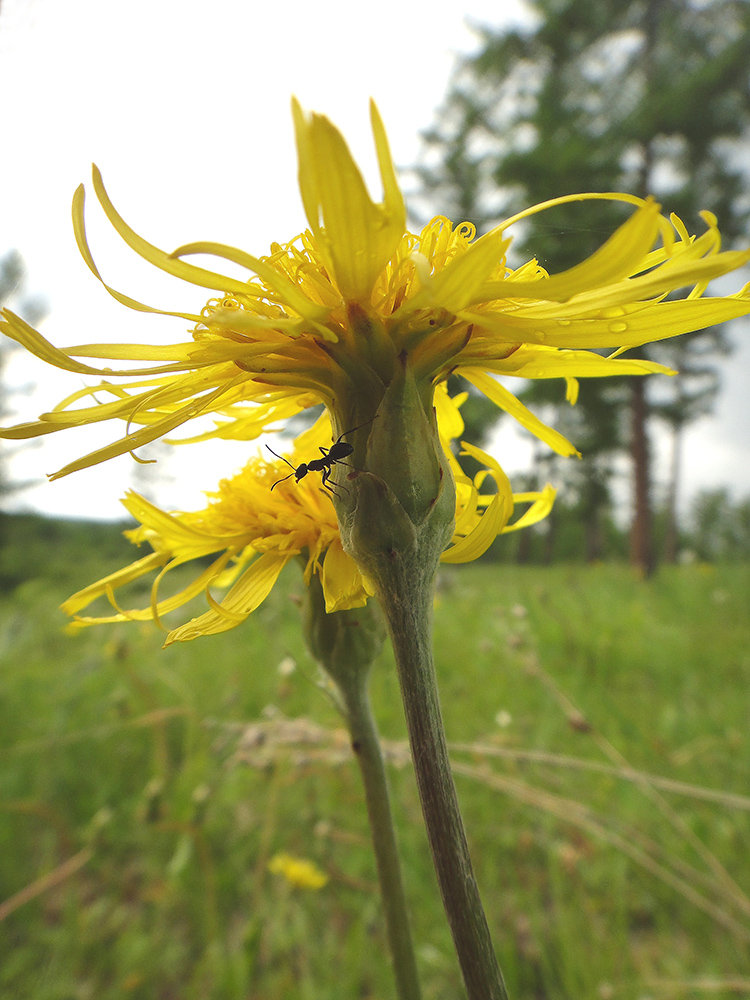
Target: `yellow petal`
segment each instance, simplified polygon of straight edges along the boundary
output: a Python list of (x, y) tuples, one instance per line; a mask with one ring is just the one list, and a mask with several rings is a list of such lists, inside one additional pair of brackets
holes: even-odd
[[(172, 315), (188, 319), (197, 323), (201, 317), (187, 314), (165, 311), (149, 306), (122, 293), (107, 284), (103, 279), (93, 259), (87, 240), (84, 217), (85, 189), (81, 184), (73, 195), (72, 212), (74, 232), (79, 251), (90, 270), (101, 283), (110, 295), (122, 304), (136, 311), (167, 315)], [(99, 171), (94, 166), (95, 180)], [(157, 253), (156, 248), (151, 248)]]
[(476, 527), (467, 535), (442, 554), (441, 561), (445, 563), (461, 563), (475, 560), (487, 550), (500, 532), (507, 520), (507, 514), (504, 497), (497, 493), (493, 498), (479, 520)]
[[(176, 563), (171, 562), (163, 568), (152, 589), (152, 602), (149, 607), (138, 609), (120, 609), (114, 598), (114, 589), (129, 581), (126, 576), (130, 571), (143, 564), (145, 560), (140, 561), (114, 575), (117, 579), (109, 583), (104, 580), (71, 597), (67, 603), (78, 600), (78, 608), (83, 607), (100, 596), (106, 595), (118, 614), (106, 617), (76, 617), (75, 622), (80, 627), (98, 624), (153, 620), (159, 623), (160, 617), (184, 605), (204, 591), (224, 569), (229, 556), (224, 552), (207, 568), (181, 591), (157, 603), (156, 598), (158, 585), (163, 577)], [(85, 594), (87, 598), (86, 603), (81, 603)], [(155, 559), (154, 566), (160, 565)]]
[(615, 232), (601, 248), (580, 264), (555, 275), (530, 282), (515, 281), (511, 278), (504, 281), (488, 284), (484, 290), (486, 298), (536, 298), (564, 302), (580, 292), (610, 284), (629, 275), (651, 249), (657, 236), (660, 210), (658, 205), (650, 200), (641, 207)]
[(539, 439), (545, 442), (558, 454), (563, 456), (580, 455), (576, 448), (561, 434), (546, 425), (529, 411), (517, 398), (494, 379), (478, 369), (461, 368), (460, 373), (501, 409), (507, 412)]
[(165, 646), (178, 641), (188, 641), (203, 635), (218, 634), (234, 627), (251, 614), (265, 599), (271, 591), (282, 569), (293, 555), (281, 556), (274, 551), (263, 554), (256, 559), (232, 588), (222, 601), (211, 610), (172, 631), (167, 638)]
[[(137, 234), (121, 217), (110, 200), (103, 183), (100, 171), (94, 164), (92, 168), (93, 184), (98, 199), (110, 223), (127, 245), (145, 260), (167, 273), (196, 285), (225, 293), (234, 292), (242, 295), (248, 292), (248, 283), (238, 279), (189, 264), (171, 255), (149, 243)], [(83, 210), (83, 190), (79, 187), (80, 208), (77, 204), (74, 218), (82, 232)], [(138, 304), (136, 308), (156, 311)], [(93, 267), (94, 273), (99, 277), (98, 271)], [(90, 251), (86, 257), (89, 264)]]
[(103, 578), (97, 582), (71, 595), (61, 606), (64, 613), (72, 615), (107, 593), (108, 589), (115, 589), (133, 581), (161, 566), (169, 558), (168, 554), (153, 552), (147, 556)]
[(672, 369), (658, 363), (638, 359), (606, 357), (583, 350), (569, 350), (538, 345), (523, 345), (507, 359), (488, 363), (484, 369), (525, 378), (558, 378), (604, 377), (615, 375), (675, 374)]
[(30, 352), (44, 361), (61, 369), (82, 374), (102, 375), (111, 373), (76, 362), (70, 358), (62, 351), (56, 348), (32, 327), (9, 310), (2, 309), (3, 321), (0, 321), (0, 331), (10, 338), (23, 346)]
[[(328, 309), (311, 301), (299, 287), (286, 278), (284, 274), (259, 258), (233, 247), (213, 242), (194, 242), (182, 246), (171, 253), (170, 258), (178, 259), (191, 254), (208, 254), (229, 260), (254, 272), (289, 306), (302, 316), (314, 320), (321, 320), (327, 315)], [(265, 291), (259, 288), (260, 295)], [(248, 292), (247, 285), (243, 291)], [(209, 275), (214, 272), (204, 272)]]
[(384, 194), (384, 205), (393, 219), (399, 221), (400, 237), (405, 229), (406, 212), (402, 194), (399, 186), (387, 136), (383, 122), (374, 100), (370, 99), (369, 105), (371, 124)]
[[(432, 304), (453, 312), (459, 312), (473, 302), (484, 301), (487, 297), (485, 289), (489, 275), (498, 268), (511, 242), (510, 238), (504, 238), (502, 232), (492, 231), (471, 244), (465, 252), (452, 260), (442, 269), (430, 277), (425, 292)], [(411, 309), (419, 305), (419, 295), (409, 302)]]
[[(566, 297), (559, 302), (565, 302), (565, 309), (542, 304), (522, 308), (522, 316), (545, 316), (563, 318), (588, 311), (609, 309), (633, 303), (647, 303), (677, 289), (696, 284), (706, 285), (709, 281), (742, 267), (750, 260), (750, 251), (731, 251), (716, 253), (701, 259), (696, 259), (699, 241), (678, 252), (674, 258), (665, 260), (661, 263), (647, 255), (636, 270), (641, 271), (653, 268), (647, 272), (602, 286), (594, 285), (571, 298)], [(547, 298), (543, 294), (533, 295), (531, 289), (535, 284), (539, 292), (544, 292), (544, 278), (537, 282), (529, 282), (530, 290), (526, 297), (530, 299)], [(504, 297), (499, 291), (498, 298)]]
[[(93, 344), (74, 346), (62, 349), (56, 348), (37, 331), (8, 309), (2, 311), (3, 320), (0, 320), (0, 331), (23, 346), (31, 353), (48, 363), (60, 369), (77, 373), (110, 377), (166, 374), (174, 372), (179, 373), (187, 370), (192, 372), (256, 352), (261, 354), (269, 349), (264, 345), (237, 345), (230, 342), (209, 344), (197, 344), (193, 342), (171, 345), (129, 344)], [(76, 357), (90, 357), (121, 360), (168, 360), (173, 359), (173, 363), (146, 368), (129, 368), (125, 369), (95, 368), (73, 360)]]
[(96, 450), (71, 463), (49, 476), (51, 481), (61, 478), (71, 473), (94, 465), (109, 459), (131, 451), (163, 436), (187, 421), (213, 408), (213, 404), (236, 382), (244, 381), (248, 376), (239, 376), (233, 381), (219, 387), (212, 392), (198, 399), (194, 399), (171, 414), (102, 448)]
[(460, 438), (464, 430), (464, 422), (461, 416), (459, 408), (469, 395), (465, 393), (458, 394), (454, 397), (450, 397), (446, 384), (441, 382), (435, 389), (434, 400), (437, 421), (441, 436), (450, 440)]
[(625, 193), (611, 192), (583, 193), (575, 193), (556, 197), (537, 204), (526, 209), (505, 220), (497, 228), (504, 230), (517, 222), (554, 207), (579, 201), (599, 200), (620, 202), (633, 205), (639, 208), (646, 204), (645, 200), (637, 196)]
[(160, 541), (160, 547), (169, 551), (177, 563), (187, 560), (196, 559), (220, 550), (228, 550), (236, 551), (245, 547), (249, 542), (244, 536), (212, 534), (186, 522), (184, 518), (165, 512), (134, 491), (128, 491), (121, 502), (128, 512), (148, 531), (155, 533)]
[[(477, 485), (481, 485), (481, 478), (488, 473), (495, 482), (498, 492), (491, 499), (487, 507), (472, 529), (442, 555), (441, 561), (448, 563), (461, 563), (476, 559), (487, 550), (507, 522), (513, 511), (513, 498), (510, 483), (507, 476), (495, 459), (486, 452), (465, 442), (461, 442), (463, 454), (469, 455), (486, 467), (484, 472), (479, 474), (476, 479)], [(456, 534), (465, 521), (461, 517), (456, 526)]]
[(534, 500), (531, 507), (516, 521), (511, 524), (507, 524), (502, 528), (501, 533), (506, 533), (528, 527), (547, 517), (553, 506), (557, 491), (548, 483), (540, 493), (531, 493), (514, 495), (514, 503), (525, 502), (529, 500)]
[(340, 540), (336, 539), (327, 550), (323, 564), (322, 583), (327, 613), (361, 607), (366, 604), (368, 595), (362, 576), (354, 560), (343, 550)]
[(341, 134), (326, 117), (316, 114), (306, 118), (295, 100), (293, 108), (299, 163), (299, 183), (306, 214), (314, 235), (324, 250), (340, 292), (346, 300), (364, 302), (370, 298), (375, 281), (396, 250), (405, 229), (405, 208), (397, 182), (385, 134), (377, 111), (373, 109), (373, 128), (384, 190), (384, 202), (375, 204), (368, 193), (362, 176)]
[(662, 302), (639, 302), (622, 306), (608, 316), (592, 315), (582, 318), (574, 314), (581, 307), (573, 302), (558, 307), (556, 312), (530, 314), (523, 311), (493, 315), (475, 313), (472, 319), (488, 328), (492, 334), (509, 343), (522, 342), (567, 348), (605, 348), (636, 347), (657, 340), (662, 340), (731, 320), (750, 313), (750, 302), (746, 297), (733, 296), (688, 299)]

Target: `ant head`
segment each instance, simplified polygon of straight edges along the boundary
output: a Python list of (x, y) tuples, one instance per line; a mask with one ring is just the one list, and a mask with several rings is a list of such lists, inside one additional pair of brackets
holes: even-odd
[(299, 482), (303, 477), (307, 475), (308, 471), (308, 467), (307, 463), (302, 463), (295, 469), (295, 476), (296, 482)]

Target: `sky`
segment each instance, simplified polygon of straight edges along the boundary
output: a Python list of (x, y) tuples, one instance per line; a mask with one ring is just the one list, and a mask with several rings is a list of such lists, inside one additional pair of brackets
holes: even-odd
[[(304, 107), (326, 113), (344, 133), (376, 197), (380, 195), (368, 118), (368, 98), (375, 97), (387, 128), (396, 163), (412, 165), (420, 152), (419, 132), (429, 126), (447, 88), (458, 54), (472, 51), (478, 42), (469, 25), (520, 22), (529, 16), (519, 0), (436, 0), (431, 4), (384, 0), (366, 8), (341, 0), (272, 4), (255, 0), (137, 0), (117, 5), (89, 0), (0, 0), (0, 93), (4, 94), (0, 254), (15, 246), (27, 263), (26, 291), (44, 295), (49, 311), (39, 330), (57, 346), (106, 341), (172, 342), (185, 339), (185, 321), (134, 313), (115, 302), (88, 271), (75, 246), (70, 216), (72, 193), (82, 181), (90, 192), (91, 161), (99, 165), (113, 203), (138, 233), (166, 250), (194, 240), (215, 240), (263, 255), (272, 241), (287, 241), (306, 227), (297, 188), (290, 97), (296, 95)], [(119, 498), (134, 483), (167, 508), (189, 509), (206, 505), (202, 493), (239, 469), (258, 446), (221, 442), (172, 450), (150, 484), (137, 479), (149, 473), (127, 456), (48, 484), (44, 476), (112, 438), (107, 425), (54, 434), (12, 454), (12, 476), (31, 485), (14, 496), (13, 507), (53, 514), (107, 518), (122, 516)], [(725, 386), (715, 417), (694, 424), (686, 442), (686, 497), (699, 488), (728, 484), (737, 498), (750, 492), (750, 324), (736, 323), (731, 333), (740, 348), (724, 366)], [(87, 227), (95, 258), (106, 281), (136, 298), (162, 308), (198, 311), (193, 289), (139, 262), (110, 228), (90, 193), (87, 200)], [(16, 352), (8, 364), (7, 377), (15, 387), (13, 421), (31, 419), (83, 385), (80, 376), (60, 371)], [(504, 421), (491, 449), (510, 474), (530, 467), (531, 447)], [(663, 478), (666, 441), (658, 439), (656, 473)]]

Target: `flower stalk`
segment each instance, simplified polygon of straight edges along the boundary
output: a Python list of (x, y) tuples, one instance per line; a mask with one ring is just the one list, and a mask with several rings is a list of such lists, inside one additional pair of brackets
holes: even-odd
[(418, 560), (402, 560), (391, 574), (388, 587), (379, 588), (378, 595), (387, 620), (397, 664), (416, 779), (426, 828), (443, 903), (455, 945), (469, 1000), (507, 1000), (507, 992), (494, 950), (474, 873), (449, 762), (431, 648), (431, 612), (433, 596), (432, 581), (421, 579), (416, 586), (415, 574), (424, 577)]
[(369, 679), (372, 662), (380, 651), (384, 638), (383, 630), (372, 603), (360, 608), (326, 614), (322, 587), (316, 575), (307, 589), (305, 611), (305, 635), (310, 651), (336, 685), (338, 703), (348, 727), (352, 748), (362, 776), (398, 1000), (421, 1000), (422, 996), (404, 890), (383, 754), (369, 696)]
[(469, 1000), (507, 1000), (507, 993), (493, 946), (472, 866), (449, 761), (431, 649), (432, 609), (438, 564), (455, 528), (455, 486), (448, 458), (441, 446), (429, 383), (416, 378), (407, 357), (402, 355), (396, 372), (384, 395), (367, 439), (364, 471), (350, 479), (352, 491), (337, 503), (344, 545), (373, 584), (387, 623), (396, 658), (418, 790), (438, 882), (460, 964)]

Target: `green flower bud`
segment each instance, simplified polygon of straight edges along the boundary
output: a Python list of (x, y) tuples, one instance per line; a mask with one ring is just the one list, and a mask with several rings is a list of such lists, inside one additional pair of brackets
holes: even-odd
[(343, 545), (378, 588), (385, 587), (393, 569), (415, 571), (420, 578), (431, 584), (440, 556), (452, 537), (455, 513), (455, 493), (452, 475), (440, 441), (432, 402), (433, 388), (430, 380), (416, 381), (406, 355), (401, 354), (395, 373), (383, 396), (375, 418), (368, 429), (363, 465), (347, 482), (348, 491), (337, 505)]
[(385, 482), (413, 524), (419, 525), (429, 513), (437, 500), (441, 488), (442, 472), (439, 457), (440, 446), (432, 404), (432, 384), (428, 381), (421, 392), (403, 354), (394, 377), (385, 392), (368, 439), (366, 468)]
[(375, 602), (369, 601), (364, 607), (326, 613), (324, 595), (318, 574), (312, 574), (306, 590), (303, 614), (303, 632), (306, 644), (312, 656), (337, 684), (341, 688), (346, 690), (360, 679), (356, 676), (368, 672), (372, 663), (382, 650), (385, 638), (385, 632)]

